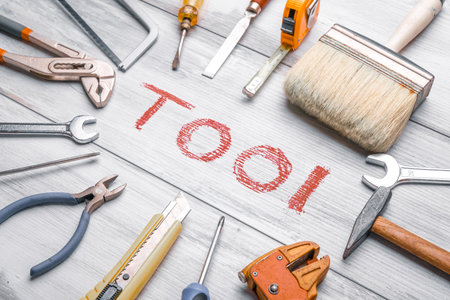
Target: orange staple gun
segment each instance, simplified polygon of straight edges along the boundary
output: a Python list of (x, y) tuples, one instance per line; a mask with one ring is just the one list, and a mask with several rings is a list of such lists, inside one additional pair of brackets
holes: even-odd
[(248, 284), (248, 287), (255, 292), (259, 300), (314, 300), (317, 296), (317, 286), (325, 277), (329, 268), (330, 262), (330, 258), (326, 255), (320, 259), (317, 258), (320, 248), (317, 244), (307, 241), (277, 248), (263, 255), (255, 260), (247, 266), (238, 274), (241, 281)]

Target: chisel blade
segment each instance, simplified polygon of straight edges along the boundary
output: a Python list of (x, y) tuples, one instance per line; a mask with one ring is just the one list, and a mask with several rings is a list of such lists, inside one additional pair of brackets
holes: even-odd
[(251, 20), (257, 16), (257, 13), (249, 11), (245, 11), (245, 17), (243, 18), (237, 23), (232, 31), (208, 65), (202, 74), (203, 75), (211, 79), (212, 79), (233, 50), (244, 34), (247, 30), (250, 24)]

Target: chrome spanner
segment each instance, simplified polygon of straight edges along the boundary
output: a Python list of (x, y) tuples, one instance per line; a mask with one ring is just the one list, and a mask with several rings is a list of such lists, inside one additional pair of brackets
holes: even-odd
[(369, 188), (376, 189), (379, 187), (393, 188), (398, 185), (404, 183), (414, 183), (437, 184), (450, 184), (450, 169), (413, 168), (411, 167), (406, 167), (399, 165), (395, 158), (386, 154), (373, 154), (375, 155), (370, 155), (366, 158), (366, 162), (377, 165), (383, 166), (386, 170), (386, 175), (381, 179), (366, 175), (362, 176), (362, 180)]
[(81, 115), (74, 118), (73, 120), (66, 123), (0, 123), (0, 135), (42, 135), (65, 136), (70, 138), (79, 144), (83, 144), (91, 142), (97, 139), (99, 136), (98, 132), (85, 132), (83, 126), (89, 124), (96, 123), (96, 117)]

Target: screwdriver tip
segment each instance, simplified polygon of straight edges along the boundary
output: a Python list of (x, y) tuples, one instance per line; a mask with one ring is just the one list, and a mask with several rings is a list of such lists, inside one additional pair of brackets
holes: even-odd
[(179, 57), (180, 56), (176, 55), (172, 63), (172, 70), (177, 70), (180, 62)]
[(181, 32), (181, 35), (177, 50), (177, 51), (172, 64), (172, 70), (177, 70), (180, 63), (181, 50), (182, 50), (183, 43), (187, 33), (187, 29), (183, 28)]

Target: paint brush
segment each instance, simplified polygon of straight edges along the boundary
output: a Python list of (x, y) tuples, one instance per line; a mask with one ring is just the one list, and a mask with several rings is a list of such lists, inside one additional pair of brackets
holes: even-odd
[(423, 101), (429, 93), (434, 79), (433, 75), (397, 53), (420, 33), (433, 19), (441, 9), (443, 0), (419, 0), (385, 46), (379, 44), (342, 26), (334, 25), (294, 66), (289, 72), (284, 84), (285, 93), (290, 101), (301, 108), (308, 114), (318, 119), (365, 149), (374, 152), (385, 152), (394, 144), (401, 134), (412, 113)]

